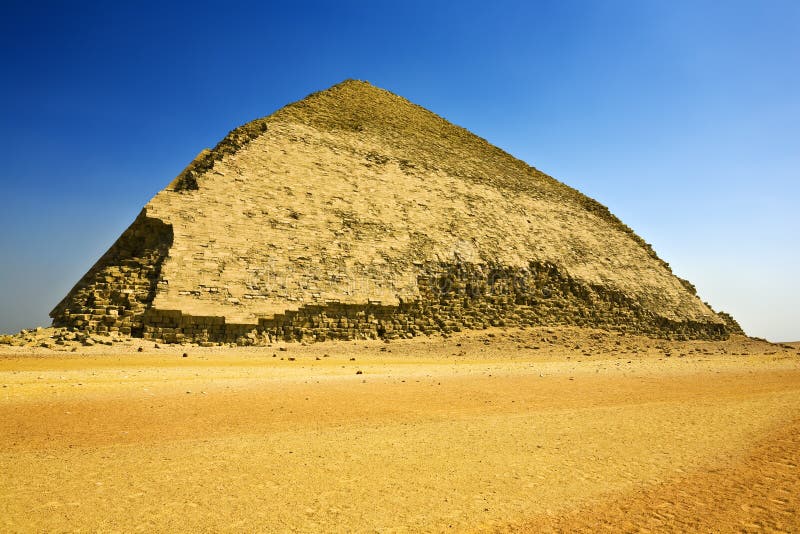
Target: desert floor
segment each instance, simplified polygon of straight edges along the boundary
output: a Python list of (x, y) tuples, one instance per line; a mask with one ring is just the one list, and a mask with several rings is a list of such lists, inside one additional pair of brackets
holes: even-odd
[(0, 531), (312, 531), (316, 532), (521, 531), (800, 531), (800, 345), (773, 345), (744, 338), (723, 342), (667, 342), (571, 328), (499, 329), (387, 343), (375, 341), (281, 344), (266, 348), (162, 347), (140, 341), (61, 352), (45, 349), (0, 348)]

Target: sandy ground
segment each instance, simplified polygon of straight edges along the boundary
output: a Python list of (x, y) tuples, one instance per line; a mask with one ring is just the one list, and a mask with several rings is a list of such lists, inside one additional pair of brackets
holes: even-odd
[(501, 329), (387, 343), (374, 341), (278, 345), (267, 348), (156, 347), (138, 341), (84, 348), (75, 353), (29, 348), (0, 348), (0, 530), (10, 532), (55, 531), (279, 531), (319, 532), (520, 531), (799, 531), (800, 519), (796, 495), (800, 494), (800, 344), (773, 345), (738, 337), (726, 343), (657, 341), (600, 332), (565, 329)]

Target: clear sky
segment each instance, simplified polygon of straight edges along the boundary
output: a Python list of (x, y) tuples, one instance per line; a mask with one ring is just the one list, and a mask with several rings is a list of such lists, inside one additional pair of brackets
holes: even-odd
[(631, 0), (473, 1), (187, 2), (21, 2), (4, 0), (0, 20), (0, 127), (2, 206), (0, 210), (0, 332), (49, 323), (47, 313), (124, 230), (150, 198), (169, 183), (202, 148), (212, 146), (232, 128), (347, 78), (365, 79), (428, 108), (602, 202), (647, 241), (683, 277), (694, 282), (703, 300), (734, 315), (749, 334), (776, 340), (800, 340), (800, 18), (800, 2), (793, 0)]

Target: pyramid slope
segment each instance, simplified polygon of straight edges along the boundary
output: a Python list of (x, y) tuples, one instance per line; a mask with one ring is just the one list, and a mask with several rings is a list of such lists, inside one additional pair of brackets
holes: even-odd
[(729, 331), (722, 319), (696, 297), (690, 284), (676, 277), (650, 247), (600, 204), (438, 116), (391, 93), (351, 79), (234, 130), (212, 150), (203, 151), (165, 190), (154, 196), (127, 234), (147, 236), (154, 225), (169, 227), (169, 243), (148, 249), (146, 276), (153, 289), (131, 297), (131, 274), (120, 267), (119, 253), (104, 256), (52, 313), (55, 323), (105, 331), (115, 329), (165, 340), (200, 339), (251, 341), (268, 337), (312, 338), (409, 335), (499, 324), (576, 324), (614, 328), (665, 336), (725, 337)]

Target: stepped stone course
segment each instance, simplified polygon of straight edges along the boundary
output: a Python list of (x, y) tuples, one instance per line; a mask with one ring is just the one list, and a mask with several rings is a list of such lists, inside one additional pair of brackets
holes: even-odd
[(720, 339), (735, 331), (733, 318), (718, 315), (698, 298), (691, 283), (676, 277), (650, 246), (600, 204), (421, 107), (365, 82), (349, 80), (232, 131), (212, 150), (205, 150), (166, 188), (155, 196), (127, 231), (51, 313), (55, 325), (97, 332), (120, 332), (162, 341), (265, 343), (275, 339), (313, 340), (408, 336), (498, 325), (584, 325), (666, 337)]

